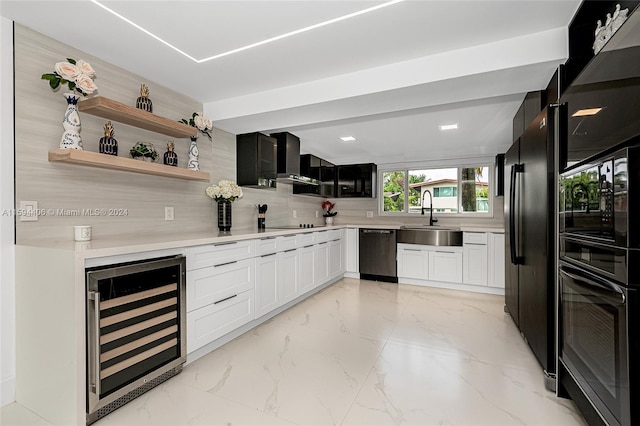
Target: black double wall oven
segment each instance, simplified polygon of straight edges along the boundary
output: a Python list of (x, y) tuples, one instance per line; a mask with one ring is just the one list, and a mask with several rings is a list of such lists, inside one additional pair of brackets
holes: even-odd
[(559, 201), (560, 210), (559, 225), (559, 361), (558, 370), (561, 392), (567, 392), (581, 409), (590, 424), (629, 425), (640, 424), (639, 390), (640, 350), (639, 345), (640, 231), (640, 147), (629, 147), (590, 161), (561, 174)]

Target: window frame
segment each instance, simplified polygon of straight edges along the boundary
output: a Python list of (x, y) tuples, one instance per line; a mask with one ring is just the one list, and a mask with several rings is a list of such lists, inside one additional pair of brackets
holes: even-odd
[[(475, 218), (494, 218), (494, 205), (493, 200), (495, 192), (495, 173), (493, 160), (482, 158), (468, 163), (463, 161), (451, 162), (417, 163), (382, 166), (378, 166), (378, 184), (377, 188), (378, 208), (378, 215), (385, 217), (413, 217), (420, 216), (415, 213), (409, 213), (409, 198), (408, 194), (409, 182), (409, 176), (411, 171), (451, 168), (457, 168), (457, 205), (458, 211), (454, 213), (433, 212), (439, 217), (452, 218), (472, 217)], [(489, 212), (463, 212), (461, 199), (462, 169), (467, 168), (480, 168), (478, 167), (487, 168), (488, 174), (488, 195), (487, 199)], [(405, 192), (404, 199), (404, 206), (402, 211), (384, 211), (384, 175), (391, 172), (403, 172)]]

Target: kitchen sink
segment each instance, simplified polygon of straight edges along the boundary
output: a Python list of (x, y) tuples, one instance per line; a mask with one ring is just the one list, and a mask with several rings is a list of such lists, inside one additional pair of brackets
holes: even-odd
[(462, 246), (463, 234), (458, 228), (447, 228), (436, 226), (415, 226), (404, 226), (399, 229), (397, 239), (398, 243), (416, 244), (438, 246)]

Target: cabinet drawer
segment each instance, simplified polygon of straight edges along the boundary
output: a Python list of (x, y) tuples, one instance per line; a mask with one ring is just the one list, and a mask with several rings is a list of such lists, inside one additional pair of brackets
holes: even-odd
[(254, 318), (254, 292), (253, 290), (240, 293), (218, 303), (209, 305), (186, 314), (187, 324), (187, 352), (189, 353), (212, 342), (230, 332), (253, 320)]
[(464, 232), (463, 235), (463, 244), (479, 244), (486, 245), (487, 243), (487, 234), (483, 232)]
[(333, 230), (327, 231), (328, 236), (328, 240), (331, 241), (342, 238), (342, 230), (340, 229), (336, 229), (338, 230)]
[(192, 247), (185, 250), (187, 267), (187, 271), (217, 265), (231, 261), (236, 261), (249, 258), (254, 257), (255, 253), (255, 240), (249, 240), (247, 241), (234, 241), (218, 243), (204, 246)]
[(317, 243), (326, 242), (329, 240), (329, 232), (327, 231), (318, 231), (313, 233), (313, 244)]
[(276, 239), (276, 245), (277, 251), (284, 251), (296, 248), (297, 246), (296, 239), (296, 235), (286, 235), (282, 236), (278, 236)]
[(277, 239), (274, 235), (274, 237), (268, 237), (262, 238), (256, 241), (256, 254), (259, 256), (267, 254), (275, 253), (277, 250)]
[(253, 288), (255, 284), (255, 259), (244, 259), (246, 260), (232, 262), (218, 266), (210, 267), (187, 272), (187, 313), (207, 305), (219, 302), (221, 300), (239, 293)]
[(296, 241), (297, 247), (302, 247), (312, 245), (314, 242), (314, 237), (313, 233), (302, 233), (304, 234), (300, 234), (296, 235)]

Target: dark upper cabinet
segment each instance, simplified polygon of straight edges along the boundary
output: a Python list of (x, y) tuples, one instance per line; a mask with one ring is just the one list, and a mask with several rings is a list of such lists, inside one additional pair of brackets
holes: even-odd
[(607, 19), (607, 13), (613, 14), (618, 3), (622, 9), (628, 8), (630, 16), (640, 2), (638, 1), (625, 1), (585, 0), (580, 6), (569, 25), (568, 31), (569, 57), (564, 66), (561, 90), (560, 95), (565, 90), (582, 71), (585, 67), (594, 57), (593, 44), (595, 40), (595, 31), (597, 22), (599, 19), (604, 27)]
[(546, 100), (545, 92), (542, 91), (528, 92), (513, 120), (513, 142), (515, 142), (524, 132), (528, 126), (542, 110), (545, 106)]
[(300, 156), (300, 175), (318, 180), (319, 185), (297, 184), (294, 183), (293, 190), (293, 194), (299, 194), (320, 196), (330, 198), (335, 197), (335, 175), (334, 171), (335, 165), (329, 162), (311, 154), (304, 154)]
[(376, 198), (377, 166), (371, 163), (365, 164), (341, 165), (336, 167), (336, 198), (364, 197)]
[(236, 136), (237, 180), (238, 185), (260, 188), (275, 188), (277, 173), (277, 146), (276, 139), (258, 132), (242, 134)]
[(640, 96), (640, 13), (637, 9), (611, 38), (600, 52), (596, 55), (592, 59), (561, 96), (561, 104), (566, 115), (561, 122), (566, 127), (559, 129), (560, 171), (624, 146), (637, 143), (640, 139), (640, 110), (637, 106)]

